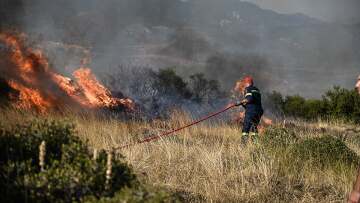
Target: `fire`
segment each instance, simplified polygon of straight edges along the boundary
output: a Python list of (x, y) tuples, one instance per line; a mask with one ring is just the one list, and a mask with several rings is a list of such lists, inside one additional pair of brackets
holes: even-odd
[(237, 81), (233, 90), (233, 91), (237, 93), (242, 94), (244, 93), (246, 87), (246, 83), (242, 80), (238, 80), (240, 81)]
[(34, 89), (29, 88), (22, 85), (13, 81), (8, 81), (8, 84), (14, 89), (19, 91), (18, 100), (14, 103), (13, 104), (16, 108), (23, 109), (30, 109), (37, 108), (35, 109), (41, 112), (45, 112), (48, 108), (49, 109), (53, 107), (51, 102), (43, 97), (40, 93), (40, 92)]
[[(87, 109), (108, 108), (123, 107), (129, 110), (134, 110), (135, 106), (134, 102), (130, 99), (126, 98), (114, 98), (109, 90), (98, 81), (89, 68), (82, 67), (73, 73), (74, 81), (70, 78), (62, 76), (51, 69), (47, 59), (41, 51), (28, 48), (23, 44), (24, 35), (13, 35), (0, 33), (0, 42), (6, 45), (10, 51), (6, 53), (8, 57), (0, 60), (8, 61), (8, 66), (2, 67), (4, 74), (4, 79), (6, 79), (9, 86), (18, 93), (11, 95), (13, 99), (12, 105), (17, 108), (22, 109), (35, 109), (40, 112), (44, 113), (50, 110), (59, 109), (65, 106), (71, 106), (75, 104)], [(84, 66), (89, 62), (88, 58), (82, 60), (82, 66)]]
[(102, 107), (115, 107), (121, 105), (127, 106), (128, 108), (133, 110), (134, 108), (134, 103), (129, 99), (122, 99), (114, 98), (111, 96), (111, 92), (101, 84), (100, 83), (95, 77), (92, 73), (90, 69), (86, 68), (80, 68), (73, 73), (73, 75), (76, 79), (78, 83), (78, 84), (83, 91), (84, 95), (89, 103), (90, 106), (93, 107), (97, 108)]

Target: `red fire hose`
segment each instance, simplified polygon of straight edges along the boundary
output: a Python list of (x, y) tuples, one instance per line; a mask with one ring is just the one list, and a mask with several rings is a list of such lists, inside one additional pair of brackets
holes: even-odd
[(116, 149), (130, 148), (129, 147), (139, 144), (151, 142), (161, 138), (164, 137), (172, 135), (174, 133), (182, 130), (200, 123), (209, 119), (225, 112), (236, 106), (236, 104), (233, 104), (217, 112), (211, 114), (205, 117), (191, 123), (187, 125), (164, 133), (159, 135), (155, 135), (151, 136), (139, 141), (122, 146)]

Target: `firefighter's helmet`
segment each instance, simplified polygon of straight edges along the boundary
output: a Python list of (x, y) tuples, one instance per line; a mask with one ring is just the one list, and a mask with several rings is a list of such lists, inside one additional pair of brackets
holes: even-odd
[(243, 82), (247, 84), (253, 85), (254, 83), (253, 77), (251, 76), (246, 76), (243, 78)]

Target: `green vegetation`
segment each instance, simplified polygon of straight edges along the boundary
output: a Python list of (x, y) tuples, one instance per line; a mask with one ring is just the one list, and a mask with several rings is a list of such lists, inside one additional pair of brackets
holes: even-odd
[[(343, 202), (352, 186), (359, 161), (359, 142), (359, 126), (338, 122), (295, 122), (283, 124), (275, 124), (267, 129), (259, 139), (244, 146), (241, 142), (241, 129), (235, 125), (222, 123), (201, 124), (180, 132), (174, 137), (165, 138), (151, 143), (138, 145), (121, 150), (121, 154), (115, 154), (112, 168), (111, 187), (105, 188), (107, 164), (107, 154), (100, 151), (97, 161), (93, 160), (90, 149), (108, 149), (123, 145), (134, 139), (140, 139), (165, 129), (176, 128), (190, 122), (191, 118), (185, 112), (175, 111), (166, 122), (152, 121), (123, 121), (113, 118), (98, 117), (93, 115), (82, 115), (66, 114), (76, 126), (62, 120), (64, 114), (37, 115), (10, 110), (1, 110), (0, 117), (6, 127), (0, 127), (0, 184), (0, 202), (60, 202), (64, 201), (95, 202), (173, 202), (177, 201), (194, 202)], [(45, 169), (40, 171), (39, 160), (39, 146), (42, 141), (46, 141)]]
[(206, 79), (204, 74), (199, 73), (197, 74), (191, 75), (190, 78), (189, 86), (192, 93), (192, 99), (197, 102), (200, 103), (213, 100), (219, 99), (219, 98), (224, 93), (221, 93), (220, 88), (218, 81), (214, 80), (210, 80)]
[(261, 145), (265, 147), (271, 154), (280, 155), (281, 159), (290, 163), (295, 167), (303, 167), (305, 163), (321, 170), (326, 168), (335, 169), (340, 165), (345, 166), (350, 169), (355, 168), (360, 164), (360, 160), (357, 154), (351, 149), (347, 145), (344, 140), (339, 137), (328, 135), (322, 135), (319, 137), (301, 137), (296, 129), (297, 128), (271, 128), (267, 130), (266, 135), (261, 138)]
[[(117, 154), (112, 163), (111, 183), (106, 187), (107, 154), (103, 151), (99, 153), (98, 157), (95, 161), (89, 152), (88, 146), (77, 137), (73, 125), (66, 122), (37, 120), (26, 124), (2, 127), (0, 129), (0, 202), (61, 202), (84, 201), (96, 202), (100, 200), (103, 202), (117, 202), (121, 199), (133, 202), (152, 202), (177, 200), (165, 192), (147, 188), (139, 182), (133, 172), (122, 160), (121, 156)], [(39, 161), (39, 147), (43, 140), (46, 143), (45, 164), (44, 170), (40, 170)]]
[[(195, 202), (341, 202), (345, 200), (352, 186), (359, 163), (360, 128), (350, 121), (359, 122), (347, 114), (353, 115), (356, 119), (359, 98), (354, 92), (339, 88), (328, 92), (321, 100), (311, 100), (296, 96), (283, 97), (280, 93), (270, 94), (273, 108), (292, 116), (312, 120), (312, 122), (304, 121), (277, 123), (266, 129), (259, 139), (252, 141), (245, 146), (241, 143), (241, 129), (237, 125), (222, 123), (201, 124), (180, 132), (175, 136), (121, 150), (121, 154), (114, 153), (112, 165), (111, 181), (107, 184), (107, 152), (101, 150), (121, 146), (135, 139), (141, 139), (151, 134), (156, 134), (168, 129), (174, 129), (190, 122), (192, 118), (184, 112), (174, 111), (167, 121), (126, 121), (89, 114), (76, 115), (69, 113), (40, 115), (8, 109), (0, 110), (1, 123), (0, 128), (0, 195), (0, 202), (174, 202), (178, 201)], [(181, 97), (190, 94), (186, 99), (205, 102), (211, 93), (202, 91), (213, 91), (217, 86), (200, 74), (191, 76), (189, 81), (185, 81), (172, 70), (159, 70), (157, 77), (161, 78), (158, 91), (163, 90)], [(43, 171), (40, 165), (40, 145), (43, 141), (47, 144)], [(100, 149), (97, 159), (93, 159), (92, 149)], [(62, 121), (64, 116), (71, 118), (71, 123)], [(333, 118), (324, 122), (315, 118)]]
[(349, 148), (340, 138), (324, 135), (326, 136), (305, 139), (298, 142), (292, 147), (291, 152), (293, 157), (297, 157), (300, 163), (310, 162), (317, 167), (321, 169), (328, 167), (332, 167), (335, 168), (339, 165), (343, 165), (355, 168), (359, 165), (359, 158), (356, 153)]
[(334, 87), (333, 89), (328, 91), (321, 99), (306, 99), (302, 97), (297, 95), (293, 96), (289, 96), (283, 97), (279, 92), (273, 92), (269, 97), (274, 109), (283, 113), (287, 116), (306, 119), (310, 120), (320, 118), (344, 119), (344, 120), (353, 122), (360, 123), (360, 97), (355, 90), (349, 90), (338, 87)]
[(176, 73), (173, 69), (162, 69), (157, 73), (155, 73), (157, 79), (155, 83), (155, 87), (159, 90), (165, 94), (170, 95), (178, 95), (186, 99), (190, 99), (192, 95), (190, 91), (187, 86), (187, 83), (179, 76)]
[[(341, 202), (345, 199), (354, 179), (356, 171), (360, 162), (360, 159), (357, 153), (349, 147), (349, 141), (336, 136), (336, 131), (332, 132), (330, 128), (324, 132), (320, 133), (315, 129), (310, 128), (305, 122), (302, 127), (300, 123), (296, 123), (286, 128), (278, 127), (268, 129), (255, 149), (254, 158), (258, 157), (264, 152), (270, 156), (269, 159), (275, 161), (273, 166), (269, 190), (261, 200), (270, 200), (270, 202)], [(266, 197), (268, 195), (273, 197)]]
[(180, 76), (175, 73), (174, 69), (169, 68), (167, 69), (162, 69), (155, 73), (156, 78), (154, 87), (160, 92), (165, 95), (175, 95), (185, 99), (192, 100), (199, 103), (206, 102), (217, 99), (224, 95), (220, 90), (220, 86), (217, 80), (208, 80), (205, 75), (200, 73), (189, 76), (189, 81), (187, 81)]

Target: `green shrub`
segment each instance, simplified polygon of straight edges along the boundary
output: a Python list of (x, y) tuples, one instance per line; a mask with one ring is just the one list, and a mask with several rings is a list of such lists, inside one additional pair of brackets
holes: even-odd
[(199, 103), (207, 101), (208, 102), (217, 99), (222, 96), (221, 94), (219, 82), (215, 80), (208, 80), (205, 76), (204, 74), (195, 74), (190, 76), (190, 79), (189, 86), (192, 93), (192, 98), (194, 101)]
[(360, 163), (360, 159), (354, 151), (353, 151), (339, 138), (327, 135), (321, 137), (311, 138), (304, 138), (297, 136), (296, 128), (270, 128), (266, 130), (265, 135), (260, 138), (260, 148), (265, 150), (279, 161), (281, 170), (285, 174), (291, 173), (294, 174), (298, 174), (303, 170), (307, 170), (311, 171), (315, 169), (320, 170), (328, 169), (337, 173), (344, 173), (344, 170), (349, 171), (349, 173), (357, 168)]
[(360, 95), (354, 90), (348, 90), (338, 87), (336, 87), (332, 90), (328, 91), (324, 97), (323, 101), (327, 106), (327, 110), (331, 116), (336, 117), (344, 118), (345, 119), (355, 121), (356, 123), (360, 123)]
[(156, 82), (155, 87), (161, 92), (165, 94), (172, 95), (178, 95), (186, 99), (190, 99), (192, 95), (190, 91), (187, 86), (187, 83), (179, 76), (176, 73), (173, 69), (160, 69), (158, 73), (154, 73), (156, 74)]
[(180, 201), (179, 197), (172, 195), (166, 191), (147, 187), (146, 188), (141, 186), (135, 190), (131, 188), (126, 188), (116, 193), (115, 194), (113, 198), (104, 197), (100, 199), (97, 199), (93, 197), (88, 198), (84, 200), (84, 202), (95, 203), (99, 202), (102, 203), (108, 203), (129, 202), (147, 202), (151, 203), (168, 202), (175, 202), (173, 203), (180, 202)]
[(280, 112), (287, 116), (306, 119), (311, 120), (319, 118), (325, 118), (346, 119), (344, 120), (360, 123), (360, 96), (357, 92), (353, 90), (349, 90), (338, 87), (334, 87), (333, 89), (328, 91), (323, 97), (322, 99), (306, 99), (298, 95), (292, 96), (287, 96), (284, 98), (279, 92), (274, 92), (268, 96), (272, 109)]
[(260, 141), (264, 147), (265, 147), (269, 150), (282, 150), (297, 142), (298, 138), (295, 131), (290, 128), (289, 129), (281, 128), (268, 128), (265, 135), (261, 137)]
[(324, 136), (317, 138), (308, 138), (297, 143), (292, 147), (291, 152), (292, 157), (295, 159), (301, 164), (308, 162), (312, 163), (315, 166), (322, 168), (330, 167), (335, 168), (340, 165), (350, 166), (356, 166), (360, 163), (357, 154), (347, 147), (347, 146), (341, 139), (330, 136)]
[[(0, 128), (0, 202), (4, 202), (8, 201), (13, 202), (62, 202), (81, 201), (87, 198), (97, 200), (106, 197), (110, 198), (115, 194), (130, 190), (134, 193), (146, 194), (146, 189), (139, 183), (129, 167), (118, 156), (113, 162), (110, 189), (105, 188), (105, 180), (107, 156), (106, 152), (100, 152), (97, 160), (93, 160), (88, 150), (87, 145), (75, 136), (74, 126), (66, 122), (50, 121), (42, 121), (38, 120), (27, 124)], [(39, 161), (39, 146), (43, 140), (46, 142), (46, 151), (45, 170), (40, 172)], [(147, 201), (148, 196), (144, 195), (139, 195), (142, 201)], [(161, 193), (154, 193), (154, 196), (162, 198)]]
[(154, 73), (156, 78), (154, 86), (160, 93), (171, 96), (176, 96), (180, 98), (194, 101), (200, 103), (209, 102), (225, 95), (221, 92), (219, 83), (215, 80), (210, 80), (206, 78), (204, 74), (199, 73), (190, 75), (188, 82), (180, 76), (176, 74), (176, 73), (173, 69), (167, 68), (169, 69), (161, 69), (158, 73)]

